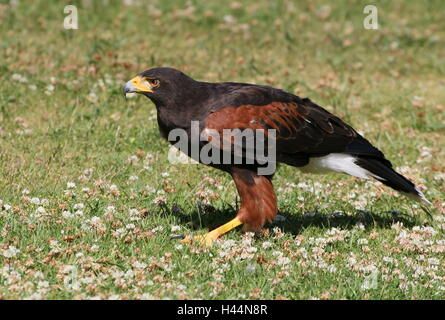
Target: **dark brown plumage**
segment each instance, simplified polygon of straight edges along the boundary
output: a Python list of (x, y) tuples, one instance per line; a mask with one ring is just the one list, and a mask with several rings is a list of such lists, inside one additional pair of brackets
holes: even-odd
[[(221, 133), (225, 129), (276, 129), (276, 162), (311, 170), (330, 170), (347, 173), (362, 178), (372, 177), (393, 188), (415, 198), (427, 201), (413, 183), (393, 170), (391, 164), (384, 156), (382, 152), (373, 146), (350, 126), (334, 115), (306, 98), (301, 98), (285, 91), (267, 86), (231, 82), (219, 83), (210, 83), (196, 81), (179, 71), (171, 68), (155, 68), (146, 71), (126, 84), (124, 92), (137, 92), (145, 95), (153, 101), (157, 108), (159, 129), (163, 137), (167, 137), (170, 131), (177, 128), (183, 128), (190, 137), (191, 121), (199, 121), (199, 131), (211, 129)], [(260, 164), (255, 160), (254, 164), (209, 164), (212, 166), (230, 173), (234, 180), (241, 198), (241, 209), (236, 217), (250, 230), (258, 230), (268, 221), (274, 218), (277, 212), (276, 198), (271, 181), (273, 175), (261, 176), (256, 173)], [(208, 143), (215, 143), (215, 141), (204, 141), (200, 144), (201, 148)]]

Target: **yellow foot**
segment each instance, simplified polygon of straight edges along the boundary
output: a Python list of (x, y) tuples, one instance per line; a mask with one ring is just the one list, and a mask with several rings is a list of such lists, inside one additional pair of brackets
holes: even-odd
[(210, 232), (204, 235), (188, 235), (184, 237), (185, 238), (180, 241), (183, 243), (190, 243), (195, 242), (199, 244), (201, 244), (207, 247), (211, 247), (213, 244), (213, 242), (219, 237), (215, 237), (215, 236), (210, 234)]
[(208, 247), (212, 246), (214, 242), (218, 237), (227, 232), (242, 224), (242, 222), (237, 218), (235, 218), (227, 223), (209, 232), (204, 235), (199, 235), (195, 236), (189, 235), (185, 236), (181, 241), (183, 243), (188, 243), (195, 242), (200, 243)]

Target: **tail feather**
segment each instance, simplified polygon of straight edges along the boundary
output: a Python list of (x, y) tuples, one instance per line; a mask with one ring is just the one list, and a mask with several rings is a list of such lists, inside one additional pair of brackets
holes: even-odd
[(373, 174), (372, 177), (378, 180), (384, 184), (400, 192), (409, 197), (419, 201), (423, 201), (428, 204), (432, 205), (426, 198), (420, 190), (409, 180), (402, 175), (398, 173), (393, 169), (391, 164), (388, 160), (379, 158), (362, 156), (358, 156), (355, 160), (354, 163)]

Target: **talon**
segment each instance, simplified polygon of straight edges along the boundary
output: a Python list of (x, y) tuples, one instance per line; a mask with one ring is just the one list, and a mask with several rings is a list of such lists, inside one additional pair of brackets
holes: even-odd
[(185, 239), (186, 236), (182, 234), (173, 234), (175, 235), (171, 235), (170, 238), (173, 239)]
[(193, 236), (191, 235), (184, 235), (182, 239), (180, 241), (183, 243), (188, 243), (192, 242), (193, 238)]

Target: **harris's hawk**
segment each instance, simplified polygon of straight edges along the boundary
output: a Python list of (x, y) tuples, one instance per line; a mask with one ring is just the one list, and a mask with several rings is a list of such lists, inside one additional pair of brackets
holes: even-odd
[[(394, 189), (412, 198), (428, 202), (420, 190), (409, 180), (394, 170), (390, 161), (385, 158), (384, 154), (342, 120), (308, 99), (268, 86), (232, 82), (212, 83), (197, 81), (174, 68), (154, 68), (145, 71), (126, 83), (124, 93), (140, 93), (152, 100), (157, 110), (157, 119), (160, 131), (163, 137), (167, 138), (174, 129), (183, 129), (191, 138), (193, 122), (198, 123), (199, 134), (209, 131), (220, 133), (224, 138), (223, 131), (229, 129), (242, 131), (248, 129), (264, 132), (274, 130), (274, 137), (266, 135), (263, 141), (272, 139), (275, 146), (273, 162), (284, 163), (311, 172), (324, 172), (333, 171), (340, 172), (364, 179), (373, 178)], [(267, 222), (272, 220), (277, 214), (277, 200), (272, 183), (273, 172), (262, 176), (258, 170), (265, 162), (256, 161), (232, 162), (215, 161), (207, 164), (229, 173), (234, 180), (241, 199), (241, 207), (235, 219), (201, 237), (200, 240), (210, 244), (221, 235), (243, 223), (246, 230), (257, 231)], [(209, 142), (221, 149), (222, 153), (233, 152), (235, 148), (227, 150), (222, 142), (211, 139), (199, 142), (199, 149), (204, 148)], [(189, 242), (193, 237), (188, 235), (183, 241)], [(241, 158), (247, 158), (247, 152), (241, 152)], [(187, 148), (185, 152), (191, 157), (191, 148)], [(229, 144), (235, 144), (232, 136), (229, 140)], [(242, 145), (244, 151), (248, 148)]]

